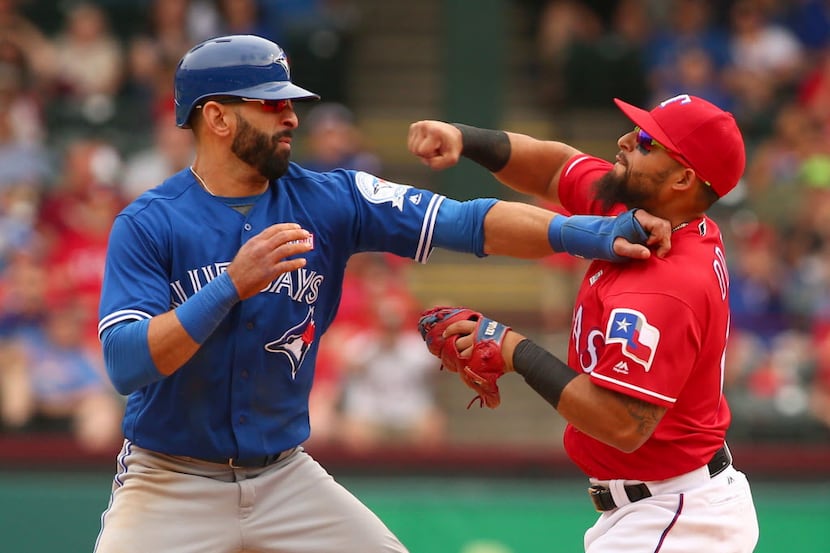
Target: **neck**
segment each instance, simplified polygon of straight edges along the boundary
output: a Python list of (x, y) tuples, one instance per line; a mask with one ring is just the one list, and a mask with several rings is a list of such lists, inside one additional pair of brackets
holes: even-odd
[(213, 171), (209, 168), (195, 163), (189, 167), (191, 172), (202, 187), (212, 196), (235, 197), (255, 196), (264, 193), (269, 186), (269, 182), (258, 175), (245, 178), (239, 178), (235, 176), (233, 171), (228, 170), (218, 171)]

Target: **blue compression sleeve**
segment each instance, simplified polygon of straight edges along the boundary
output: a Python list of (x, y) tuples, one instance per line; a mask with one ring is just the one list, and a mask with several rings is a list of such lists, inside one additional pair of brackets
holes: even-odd
[(161, 379), (162, 375), (158, 371), (151, 357), (147, 336), (150, 319), (145, 319), (137, 321), (125, 323), (107, 329), (103, 334), (101, 339), (107, 373), (116, 391), (123, 395), (127, 395), (144, 386)]
[(182, 325), (195, 342), (202, 344), (218, 326), (234, 305), (240, 300), (236, 288), (227, 272), (223, 272), (204, 287), (200, 291), (189, 298), (174, 311)]
[(477, 199), (462, 202), (446, 198), (442, 203), (438, 212), (433, 237), (433, 245), (451, 250), (472, 253), (479, 257), (486, 257), (484, 250), (484, 229), (483, 225), (486, 214), (499, 200), (488, 198)]
[(622, 261), (628, 258), (618, 256), (613, 249), (613, 243), (617, 237), (622, 237), (632, 243), (645, 244), (649, 236), (634, 216), (635, 210), (630, 210), (615, 217), (591, 216), (569, 216), (558, 215), (553, 218), (548, 229), (548, 236), (552, 249), (557, 252), (566, 252), (579, 257), (612, 261)]

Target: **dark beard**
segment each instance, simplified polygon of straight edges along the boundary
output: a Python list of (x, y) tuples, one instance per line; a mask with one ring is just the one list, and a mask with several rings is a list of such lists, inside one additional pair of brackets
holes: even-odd
[(647, 194), (633, 190), (630, 185), (631, 175), (626, 167), (626, 172), (620, 176), (616, 175), (612, 169), (597, 180), (594, 185), (594, 191), (596, 199), (601, 202), (604, 212), (608, 212), (615, 206), (619, 204), (623, 204), (629, 209), (636, 207), (641, 207), (648, 198)]
[(237, 115), (238, 129), (231, 146), (231, 151), (241, 160), (256, 169), (264, 177), (270, 181), (277, 179), (287, 172), (289, 161), (289, 155), (277, 152), (277, 146), (280, 139), (292, 135), (290, 130), (283, 131), (274, 135), (270, 136), (253, 128), (246, 120)]

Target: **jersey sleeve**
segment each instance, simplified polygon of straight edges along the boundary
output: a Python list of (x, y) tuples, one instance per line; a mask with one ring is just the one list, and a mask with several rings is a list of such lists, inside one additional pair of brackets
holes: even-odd
[(701, 350), (704, 332), (701, 323), (687, 303), (673, 296), (661, 293), (639, 293), (619, 294), (606, 304), (604, 337), (605, 347), (591, 376), (594, 384), (652, 403), (668, 407), (674, 404), (689, 377)]
[(433, 248), (433, 235), (439, 207), (446, 198), (442, 195), (407, 185), (394, 183), (365, 172), (352, 172), (358, 221), (357, 251), (383, 251), (414, 259), (421, 263), (426, 262)]
[(98, 333), (100, 337), (104, 330), (123, 321), (147, 319), (170, 310), (170, 286), (166, 274), (164, 257), (150, 238), (149, 233), (133, 217), (122, 215), (116, 218), (111, 230), (105, 266), (105, 274), (99, 309), (99, 320)]
[(613, 164), (599, 158), (584, 154), (580, 154), (571, 158), (564, 167), (558, 184), (559, 196), (562, 206), (574, 215), (616, 215), (626, 210), (622, 204), (615, 206), (610, 210), (605, 210), (601, 202), (595, 199), (594, 185), (598, 179), (607, 173), (613, 168)]

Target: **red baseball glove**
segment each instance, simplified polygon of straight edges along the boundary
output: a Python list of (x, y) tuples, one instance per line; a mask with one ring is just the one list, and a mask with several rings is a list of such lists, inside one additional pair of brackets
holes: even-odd
[[(468, 408), (478, 399), (481, 406), (485, 405), (490, 408), (496, 408), (500, 403), (500, 396), (497, 381), (504, 373), (504, 363), (501, 350), (501, 346), (505, 335), (510, 328), (470, 309), (457, 307), (436, 307), (421, 313), (418, 328), (430, 352), (441, 360), (442, 366), (453, 372), (457, 372), (465, 384), (476, 392), (477, 396), (469, 403)], [(462, 320), (475, 321), (473, 353), (470, 358), (462, 358), (456, 346), (456, 341), (460, 335), (456, 334), (444, 337), (443, 333), (450, 324)]]

